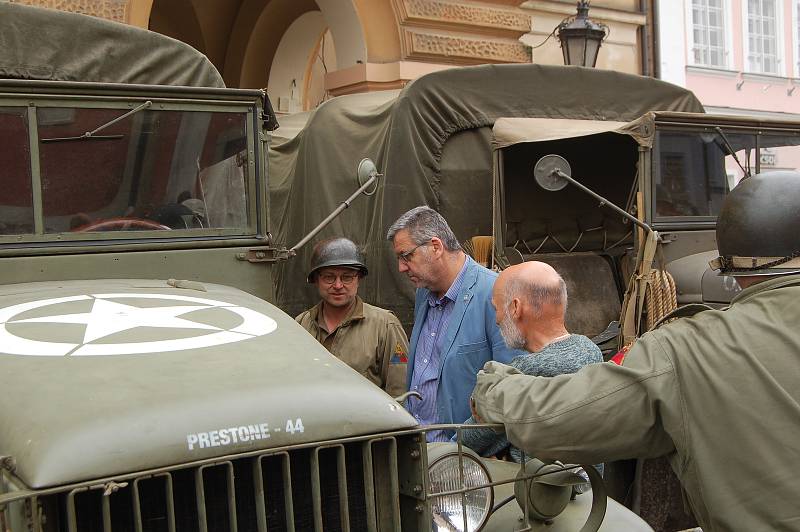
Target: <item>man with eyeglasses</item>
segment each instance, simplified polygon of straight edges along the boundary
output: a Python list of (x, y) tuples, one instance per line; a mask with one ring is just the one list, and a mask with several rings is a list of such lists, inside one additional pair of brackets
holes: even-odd
[[(497, 274), (477, 263), (465, 253), (445, 219), (429, 206), (419, 206), (403, 214), (388, 230), (387, 239), (392, 242), (400, 273), (405, 273), (416, 287), (414, 318), (407, 378), (409, 390), (418, 392), (423, 398), (409, 397), (406, 407), (422, 426), (440, 423), (463, 423), (471, 416), (469, 398), (476, 381), (476, 375), (486, 362), (493, 360), (506, 363), (523, 352), (509, 349), (504, 342), (495, 320), (495, 312), (491, 302), (492, 290)], [(427, 433), (427, 441), (448, 441), (453, 431), (432, 430)]]
[(408, 343), (407, 337), (397, 317), (389, 311), (365, 303), (358, 295), (359, 279), (368, 273), (363, 256), (353, 242), (345, 238), (334, 238), (317, 244), (312, 253), (308, 283), (316, 285), (321, 299), (318, 304), (297, 316), (296, 321), (308, 331), (331, 353), (378, 386), (394, 397), (405, 392)]

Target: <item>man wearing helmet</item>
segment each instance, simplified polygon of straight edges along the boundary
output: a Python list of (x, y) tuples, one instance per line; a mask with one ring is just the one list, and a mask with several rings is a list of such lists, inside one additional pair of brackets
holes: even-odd
[(360, 278), (366, 276), (368, 271), (363, 257), (353, 242), (345, 238), (335, 238), (318, 243), (313, 250), (308, 282), (316, 285), (321, 299), (318, 304), (296, 317), (296, 321), (308, 331), (334, 355), (393, 396), (401, 395), (405, 390), (408, 343), (407, 337), (398, 319), (389, 311), (364, 303), (357, 293)]
[(745, 179), (728, 195), (717, 223), (717, 241), (721, 257), (711, 263), (724, 274), (734, 276), (742, 287), (727, 310), (710, 310), (676, 321), (640, 337), (619, 366), (611, 363), (589, 365), (575, 374), (550, 378), (526, 376), (507, 366), (490, 361), (479, 375), (473, 395), (473, 409), (482, 421), (505, 423), (507, 437), (513, 444), (542, 459), (557, 459), (574, 463), (592, 463), (631, 458), (650, 458), (666, 455), (686, 491), (692, 509), (704, 531), (800, 530), (800, 483), (798, 477), (800, 458), (800, 243), (796, 228), (800, 219), (800, 172), (774, 172)]

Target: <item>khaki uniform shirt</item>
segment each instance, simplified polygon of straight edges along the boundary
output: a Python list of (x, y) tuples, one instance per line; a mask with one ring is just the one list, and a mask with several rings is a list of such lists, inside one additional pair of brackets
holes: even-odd
[(406, 391), (406, 379), (408, 344), (407, 337), (398, 319), (392, 312), (364, 303), (360, 297), (356, 296), (356, 301), (349, 315), (332, 331), (328, 332), (321, 312), (322, 302), (296, 317), (296, 321), (314, 336), (331, 353), (383, 389), (390, 395), (397, 396)]
[(589, 365), (575, 374), (548, 378), (522, 375), (511, 368), (491, 361), (478, 376), (474, 397), (478, 414), (485, 421), (505, 423), (508, 440), (535, 456), (588, 464), (619, 459), (667, 455), (689, 498), (692, 508), (704, 531), (800, 530), (800, 274), (766, 280), (740, 292), (726, 311), (706, 311), (648, 333), (636, 342), (620, 366), (610, 363)]

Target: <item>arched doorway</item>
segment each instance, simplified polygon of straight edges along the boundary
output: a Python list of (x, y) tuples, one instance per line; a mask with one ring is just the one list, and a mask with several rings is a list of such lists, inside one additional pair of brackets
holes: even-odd
[(268, 91), (277, 111), (290, 113), (312, 109), (327, 98), (325, 87), (325, 73), (337, 70), (336, 48), (333, 36), (321, 11), (311, 11), (300, 16), (292, 23), (283, 35), (276, 51), (269, 70)]

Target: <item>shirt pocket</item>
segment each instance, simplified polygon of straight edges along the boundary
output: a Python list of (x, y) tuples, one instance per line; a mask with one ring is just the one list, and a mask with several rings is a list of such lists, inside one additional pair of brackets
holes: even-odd
[(448, 357), (449, 367), (452, 375), (456, 376), (466, 386), (471, 389), (474, 385), (476, 373), (483, 367), (485, 362), (491, 359), (490, 352), (490, 346), (486, 340), (463, 344), (456, 349), (455, 356)]
[(458, 347), (456, 351), (458, 355), (472, 355), (476, 353), (484, 352), (488, 352), (489, 346), (488, 342), (485, 340), (477, 342), (463, 344)]

